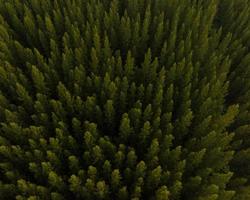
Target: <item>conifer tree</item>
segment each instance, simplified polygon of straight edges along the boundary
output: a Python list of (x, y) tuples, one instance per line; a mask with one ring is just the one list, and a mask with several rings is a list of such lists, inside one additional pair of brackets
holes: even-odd
[(49, 200), (85, 199), (150, 200), (246, 200), (250, 199), (250, 49), (250, 0), (199, 0), (195, 1), (169, 0), (42, 0), (0, 0), (0, 199), (7, 200)]

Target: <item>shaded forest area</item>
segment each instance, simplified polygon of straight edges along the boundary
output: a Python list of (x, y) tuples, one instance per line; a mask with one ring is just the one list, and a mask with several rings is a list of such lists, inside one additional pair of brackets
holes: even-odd
[(102, 199), (110, 200), (250, 200), (250, 0), (72, 0), (0, 0), (0, 200), (71, 200), (75, 199), (94, 200)]

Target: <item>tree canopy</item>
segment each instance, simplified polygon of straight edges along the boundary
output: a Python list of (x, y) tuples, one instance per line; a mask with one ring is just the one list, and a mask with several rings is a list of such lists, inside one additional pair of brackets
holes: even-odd
[(80, 199), (93, 200), (97, 199), (138, 200), (250, 200), (250, 29), (250, 0), (65, 0), (0, 0), (0, 199), (7, 200), (57, 200)]

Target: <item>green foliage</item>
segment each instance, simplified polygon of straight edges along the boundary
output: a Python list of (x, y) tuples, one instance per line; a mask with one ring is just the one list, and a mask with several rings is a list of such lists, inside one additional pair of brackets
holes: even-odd
[(246, 200), (250, 199), (250, 64), (250, 0), (199, 0), (195, 1), (169, 0), (53, 0), (0, 0), (0, 200), (36, 200), (93, 199), (142, 200)]

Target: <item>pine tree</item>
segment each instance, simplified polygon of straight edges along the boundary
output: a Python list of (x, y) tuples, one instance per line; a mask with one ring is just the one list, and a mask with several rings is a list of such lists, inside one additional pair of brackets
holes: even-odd
[(203, 0), (195, 1), (151, 0), (94, 0), (78, 1), (0, 0), (0, 199), (36, 200), (99, 199), (137, 200), (141, 199), (172, 200), (250, 200), (250, 142), (249, 138), (250, 124), (250, 0)]

